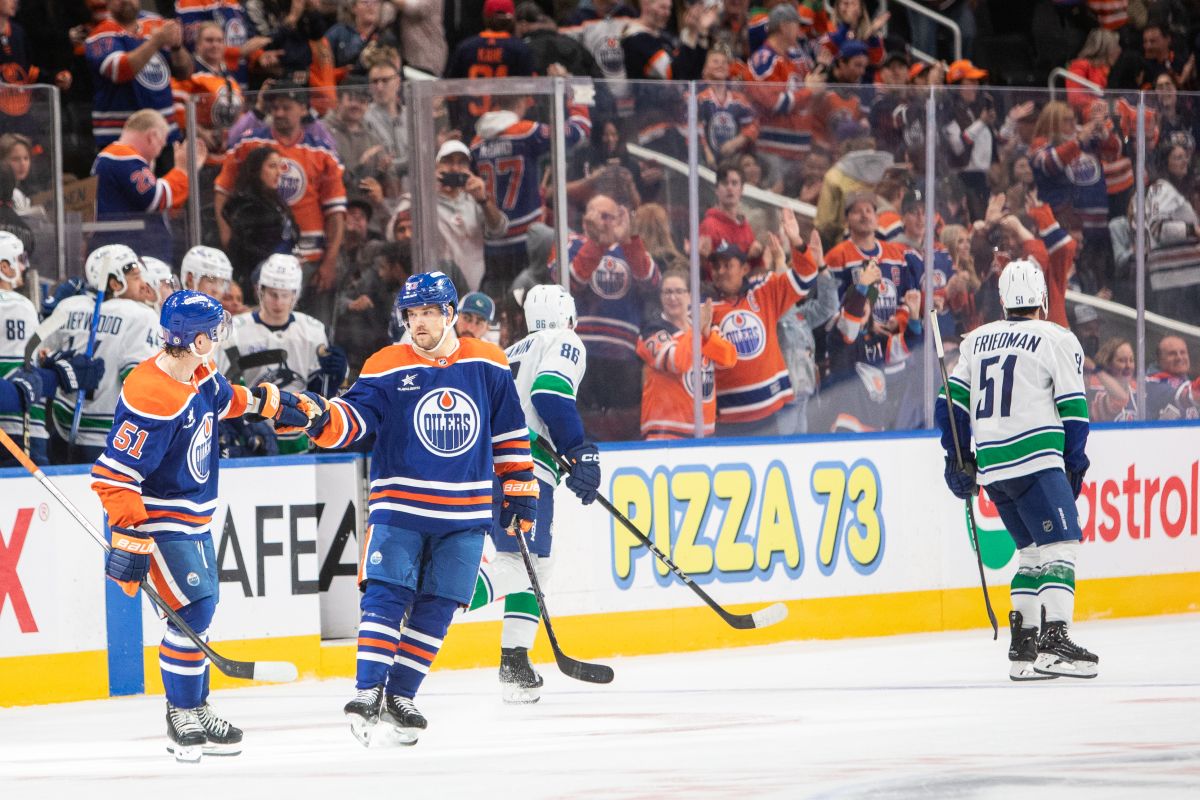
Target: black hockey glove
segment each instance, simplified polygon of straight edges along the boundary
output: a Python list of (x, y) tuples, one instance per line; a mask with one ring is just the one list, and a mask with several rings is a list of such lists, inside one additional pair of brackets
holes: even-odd
[(318, 354), (319, 370), (310, 383), (307, 389), (329, 396), (335, 396), (345, 380), (348, 373), (348, 362), (346, 354), (342, 347), (332, 346), (325, 349), (323, 354)]
[(944, 475), (947, 486), (957, 498), (967, 500), (977, 493), (976, 479), (977, 468), (975, 460), (971, 455), (964, 456), (963, 468), (959, 469), (956, 458), (947, 454), (945, 458), (945, 470)]
[(69, 351), (61, 351), (48, 357), (45, 366), (54, 370), (57, 376), (58, 386), (67, 392), (83, 391), (89, 393), (93, 392), (98, 386), (105, 372), (105, 364), (102, 358), (90, 358), (83, 354), (76, 354)]
[(565, 482), (568, 488), (575, 493), (585, 506), (596, 500), (601, 482), (601, 473), (598, 449), (593, 443), (584, 442), (563, 454), (570, 465), (570, 472)]
[(325, 398), (315, 393), (307, 391), (299, 396), (301, 409), (308, 417), (306, 432), (309, 437), (314, 440), (319, 436), (330, 420), (329, 404)]
[(512, 472), (505, 476), (502, 482), (503, 498), (499, 522), (503, 529), (510, 531), (516, 526), (523, 532), (528, 533), (533, 529), (536, 522), (539, 485), (531, 470)]

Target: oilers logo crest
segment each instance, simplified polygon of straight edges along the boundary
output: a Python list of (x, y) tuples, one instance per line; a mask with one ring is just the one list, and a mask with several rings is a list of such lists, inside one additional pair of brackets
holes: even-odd
[(214, 421), (213, 415), (210, 411), (202, 417), (193, 434), (188, 447), (187, 456), (187, 464), (189, 472), (194, 480), (198, 483), (207, 483), (211, 470), (212, 437)]
[[(707, 402), (713, 399), (715, 390), (715, 371), (711, 361), (704, 357), (702, 361), (701, 371), (703, 390), (703, 400)], [(683, 373), (683, 385), (688, 395), (694, 398), (694, 371), (690, 369)]]
[(735, 137), (738, 132), (738, 125), (732, 114), (724, 110), (720, 110), (713, 114), (708, 123), (711, 143), (719, 147)]
[(279, 181), (277, 191), (281, 199), (290, 206), (295, 204), (301, 200), (307, 188), (307, 179), (305, 173), (298, 163), (287, 157), (281, 159), (282, 170)]
[(465, 393), (455, 388), (438, 388), (424, 395), (418, 402), (414, 411), (413, 424), (421, 442), (431, 453), (443, 457), (451, 457), (463, 454), (471, 449), (479, 438), (480, 418), (478, 409), (473, 400)]
[(620, 75), (624, 77), (625, 72), (624, 57), (624, 51), (619, 40), (614, 37), (607, 37), (596, 53), (596, 61), (606, 76)]
[(159, 52), (155, 52), (146, 64), (136, 75), (136, 81), (147, 89), (153, 91), (161, 91), (169, 86), (170, 78), (170, 71), (168, 65)]
[(1068, 163), (1065, 170), (1072, 184), (1076, 186), (1089, 186), (1097, 183), (1103, 178), (1103, 170), (1097, 158), (1090, 153), (1084, 152), (1080, 157)]
[(227, 47), (241, 47), (247, 42), (247, 31), (245, 23), (239, 17), (230, 17), (226, 20), (224, 29)]
[(872, 314), (878, 322), (887, 322), (894, 317), (898, 303), (898, 293), (896, 284), (887, 278), (881, 278), (878, 285), (878, 296), (872, 307)]
[(766, 342), (766, 330), (760, 318), (750, 311), (739, 310), (728, 314), (723, 318), (719, 326), (722, 336), (734, 345), (739, 360), (748, 360), (756, 357), (764, 351)]
[(624, 259), (614, 257), (610, 255), (606, 255), (601, 258), (600, 264), (591, 277), (591, 288), (602, 298), (608, 300), (617, 300), (623, 298), (628, 293), (631, 282), (630, 268)]

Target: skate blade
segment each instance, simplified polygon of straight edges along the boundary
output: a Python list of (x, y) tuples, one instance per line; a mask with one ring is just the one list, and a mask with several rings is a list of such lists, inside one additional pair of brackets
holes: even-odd
[(1041, 654), (1038, 658), (1033, 667), (1035, 671), (1043, 675), (1058, 677), (1070, 677), (1084, 679), (1088, 679), (1096, 677), (1098, 673), (1098, 664), (1087, 662), (1076, 662), (1064, 660), (1049, 654)]
[(167, 752), (173, 754), (177, 763), (190, 763), (194, 764), (200, 762), (203, 754), (203, 746), (199, 745), (183, 746), (171, 743), (167, 745)]
[(417, 743), (421, 729), (396, 727), (389, 724), (378, 724), (371, 733), (368, 748), (373, 749), (386, 749), (412, 746)]
[(227, 744), (208, 743), (202, 748), (203, 756), (229, 757), (240, 755), (242, 751), (242, 746), (240, 742)]
[(1045, 674), (1037, 672), (1034, 668), (1034, 662), (1022, 661), (1018, 662), (1011, 662), (1009, 678), (1014, 681), (1038, 681), (1051, 680), (1059, 677), (1054, 674)]
[(373, 731), (377, 723), (368, 720), (356, 714), (346, 714), (350, 724), (352, 734), (361, 745), (368, 748), (371, 746), (371, 740)]
[(511, 684), (501, 684), (503, 702), (509, 704), (532, 704), (540, 701), (540, 687), (523, 687)]

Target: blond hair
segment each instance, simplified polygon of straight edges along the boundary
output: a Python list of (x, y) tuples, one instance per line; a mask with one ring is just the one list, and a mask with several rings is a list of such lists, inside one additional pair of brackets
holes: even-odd
[(141, 109), (130, 115), (123, 127), (123, 132), (146, 133), (158, 129), (165, 129), (169, 127), (165, 117), (157, 111), (152, 109)]
[(1059, 101), (1053, 101), (1046, 104), (1039, 115), (1035, 126), (1034, 139), (1046, 138), (1054, 145), (1062, 142), (1060, 131), (1067, 120), (1075, 121), (1075, 113), (1071, 106), (1065, 102)]

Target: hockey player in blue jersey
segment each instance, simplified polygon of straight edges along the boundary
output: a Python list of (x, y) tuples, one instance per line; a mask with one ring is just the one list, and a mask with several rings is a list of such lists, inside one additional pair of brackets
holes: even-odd
[[(106, 559), (105, 574), (134, 597), (143, 578), (203, 637), (212, 620), (219, 594), (217, 563), (210, 527), (217, 504), (219, 457), (215, 433), (217, 420), (253, 413), (269, 418), (284, 426), (306, 426), (310, 418), (300, 409), (298, 397), (267, 383), (252, 390), (231, 385), (210, 362), (230, 326), (229, 316), (216, 300), (196, 291), (178, 291), (165, 300), (161, 312), (163, 350), (137, 365), (125, 380), (105, 449), (92, 468), (92, 487), (102, 502), (112, 534), (112, 548)], [(217, 716), (208, 704), (208, 663), (204, 653), (169, 622), (158, 653), (167, 703), (168, 748), (179, 761), (197, 762), (203, 754), (235, 755), (241, 751), (242, 731)]]
[(985, 486), (1018, 550), (1019, 564), (1011, 583), (1010, 678), (1019, 681), (1061, 677), (1092, 678), (1097, 674), (1098, 658), (1069, 639), (1068, 630), (1074, 611), (1075, 565), (1082, 536), (1075, 504), (1089, 463), (1085, 450), (1089, 427), (1083, 379), (1083, 353), (1077, 338), (1068, 330), (1046, 320), (1048, 297), (1043, 271), (1032, 259), (1010, 261), (999, 278), (999, 294), (1007, 318), (976, 328), (962, 339), (957, 362), (948, 382), (963, 462), (959, 468), (944, 389), (936, 400), (935, 413), (946, 455), (946, 483), (957, 497), (970, 500), (979, 484)]
[(501, 525), (531, 531), (537, 516), (538, 484), (533, 473), (528, 429), (506, 357), (497, 346), (476, 338), (458, 338), (453, 329), (459, 300), (451, 280), (440, 271), (410, 276), (396, 299), (395, 314), (411, 336), (411, 343), (387, 346), (368, 358), (356, 382), (343, 396), (329, 400), (305, 393), (316, 407), (307, 433), (318, 446), (342, 448), (373, 433), (368, 526), (360, 541), (359, 583), (362, 590), (355, 697), (344, 707), (353, 732), (362, 744), (414, 744), (428, 723), (413, 701), (442, 644), (456, 609), (470, 604), (487, 531), (491, 525), (493, 475), (502, 482)]

